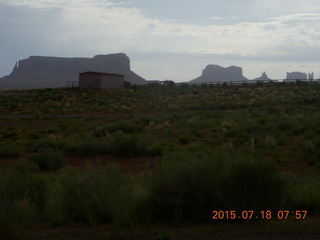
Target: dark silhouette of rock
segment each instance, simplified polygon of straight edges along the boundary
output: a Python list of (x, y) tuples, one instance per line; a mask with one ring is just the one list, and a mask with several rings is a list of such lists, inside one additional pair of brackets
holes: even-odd
[(308, 80), (314, 80), (314, 73), (309, 73), (308, 76)]
[(253, 80), (258, 81), (272, 81), (270, 78), (269, 79), (266, 73), (267, 72), (262, 72), (262, 76), (255, 79)]
[(72, 58), (50, 57), (32, 56), (27, 59), (20, 60), (14, 67), (11, 74), (0, 79), (0, 88), (7, 89), (34, 88), (65, 87), (67, 81), (79, 81), (79, 73), (89, 71), (115, 73), (125, 75), (125, 80), (133, 84), (147, 84), (147, 81), (130, 70), (130, 61), (126, 54), (120, 53), (119, 54), (101, 55), (94, 56), (93, 58)]
[(220, 81), (221, 82), (236, 81), (240, 81), (249, 80), (243, 76), (242, 73), (242, 68), (240, 67), (232, 66), (225, 68), (218, 65), (208, 65), (203, 71), (201, 76), (195, 79), (191, 80), (191, 82), (197, 83), (216, 82)]

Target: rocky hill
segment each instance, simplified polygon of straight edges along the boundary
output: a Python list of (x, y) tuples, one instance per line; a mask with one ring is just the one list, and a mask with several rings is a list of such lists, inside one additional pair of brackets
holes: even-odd
[(262, 72), (262, 73), (261, 77), (259, 77), (253, 80), (260, 81), (273, 81), (267, 76), (266, 72)]
[(10, 89), (33, 88), (65, 87), (67, 81), (78, 81), (80, 72), (91, 71), (114, 73), (125, 75), (125, 80), (133, 84), (146, 84), (147, 81), (130, 70), (130, 61), (126, 54), (120, 53), (119, 54), (101, 55), (94, 56), (93, 58), (72, 58), (50, 57), (32, 56), (27, 59), (20, 60), (15, 66), (11, 74), (0, 79), (0, 89)]
[(191, 82), (198, 83), (212, 82), (223, 81), (238, 81), (249, 80), (243, 76), (242, 73), (242, 68), (240, 67), (232, 66), (225, 68), (218, 65), (207, 65), (205, 69), (203, 71), (201, 76), (195, 79), (191, 80)]

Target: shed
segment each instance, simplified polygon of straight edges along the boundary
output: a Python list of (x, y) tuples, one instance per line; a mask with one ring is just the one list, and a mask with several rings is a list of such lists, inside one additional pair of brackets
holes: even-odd
[(93, 72), (84, 72), (79, 74), (79, 88), (82, 89), (95, 89), (99, 90), (108, 89), (120, 89), (124, 88), (125, 76), (123, 75), (111, 73)]

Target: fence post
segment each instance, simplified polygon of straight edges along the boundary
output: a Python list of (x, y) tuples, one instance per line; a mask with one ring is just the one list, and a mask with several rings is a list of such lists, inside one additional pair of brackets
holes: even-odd
[(254, 139), (254, 129), (251, 129), (251, 146), (252, 152), (255, 152)]

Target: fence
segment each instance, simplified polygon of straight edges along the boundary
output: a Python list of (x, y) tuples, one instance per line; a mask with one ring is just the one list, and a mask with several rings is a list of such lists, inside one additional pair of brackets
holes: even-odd
[(290, 84), (309, 83), (320, 83), (320, 79), (315, 80), (299, 79), (281, 79), (277, 80), (253, 80), (233, 81), (222, 81), (202, 82), (188, 82), (174, 83), (177, 85), (182, 85), (187, 84), (185, 85), (200, 86), (206, 85), (209, 86), (232, 86), (249, 85), (253, 85), (272, 84)]
[[(172, 81), (151, 81), (147, 84), (149, 85), (156, 86), (163, 86), (174, 85), (179, 86), (183, 85), (196, 86), (231, 86), (252, 85), (273, 84), (285, 83), (289, 84), (306, 83), (320, 83), (320, 79), (315, 80), (299, 79), (280, 79), (278, 80), (253, 80), (231, 81), (223, 81), (201, 82), (185, 82), (175, 83)], [(68, 81), (66, 87), (67, 88), (79, 88), (79, 81)]]

